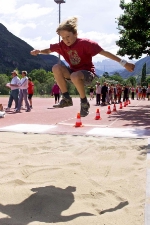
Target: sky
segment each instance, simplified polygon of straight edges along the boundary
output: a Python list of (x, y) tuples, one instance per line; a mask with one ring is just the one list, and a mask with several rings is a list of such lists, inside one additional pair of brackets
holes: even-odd
[[(8, 30), (16, 36), (23, 40), (33, 47), (33, 49), (42, 49), (49, 48), (50, 43), (57, 43), (59, 39), (56, 33), (56, 29), (59, 23), (59, 5), (53, 0), (1, 0), (0, 15), (0, 21)], [(117, 28), (116, 18), (123, 14), (123, 10), (119, 6), (120, 0), (66, 0), (66, 3), (60, 4), (60, 16), (62, 21), (74, 16), (78, 16), (78, 38), (88, 38), (99, 43), (100, 46), (105, 50), (109, 51), (114, 54), (116, 54), (119, 48), (115, 42), (119, 40), (119, 36)], [(93, 61), (100, 61), (105, 58), (99, 55), (98, 55), (93, 58)], [(126, 3), (130, 2), (130, 0), (125, 0)], [(127, 59), (127, 56), (123, 57)]]

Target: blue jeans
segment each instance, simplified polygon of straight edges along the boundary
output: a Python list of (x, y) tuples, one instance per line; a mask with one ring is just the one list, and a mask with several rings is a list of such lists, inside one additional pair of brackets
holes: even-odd
[(18, 106), (19, 93), (19, 89), (14, 89), (16, 90), (12, 90), (11, 89), (8, 103), (8, 107), (11, 108), (13, 100), (15, 101), (15, 108), (19, 107)]
[(24, 99), (26, 107), (27, 107), (27, 110), (30, 110), (30, 107), (27, 99), (28, 93), (27, 94), (27, 89), (20, 89), (19, 97), (19, 101), (17, 109), (20, 110), (21, 108), (22, 103), (23, 99)]

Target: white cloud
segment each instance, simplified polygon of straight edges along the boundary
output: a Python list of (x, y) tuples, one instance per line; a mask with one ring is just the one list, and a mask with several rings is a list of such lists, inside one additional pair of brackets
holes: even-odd
[[(58, 37), (55, 31), (58, 25), (59, 15), (59, 5), (54, 2), (54, 0), (12, 0), (6, 1), (2, 0), (0, 10), (1, 23), (12, 33), (28, 43), (34, 48), (42, 49), (49, 47), (50, 43), (58, 42)], [(115, 23), (115, 18), (120, 16), (119, 15), (124, 12), (119, 8), (120, 0), (109, 0), (105, 1), (95, 0), (89, 1), (91, 0), (67, 0), (65, 4), (61, 4), (61, 21), (69, 17), (73, 16), (78, 15), (79, 19), (78, 24), (79, 33), (79, 37), (88, 38), (97, 42), (98, 42), (101, 47), (115, 54), (117, 53), (118, 47), (115, 43), (119, 38), (117, 27), (117, 23)], [(101, 58), (101, 56), (95, 56), (94, 60)]]
[(53, 11), (53, 8), (50, 8), (42, 7), (38, 4), (34, 3), (36, 4), (26, 4), (20, 7), (17, 11), (16, 15), (18, 19), (19, 21), (19, 19), (22, 20), (28, 20), (39, 17), (44, 16), (45, 16)]
[(42, 49), (49, 48), (51, 42), (52, 45), (53, 44), (57, 42), (58, 42), (58, 36), (56, 36), (53, 38), (49, 40), (43, 40), (41, 36), (38, 36), (40, 37), (36, 37), (35, 39), (22, 38), (22, 39), (33, 47), (33, 48), (38, 49)]
[(16, 4), (16, 0), (9, 0), (9, 2), (5, 0), (4, 0), (0, 2), (0, 14), (10, 14), (10, 15), (14, 13), (15, 12), (15, 8), (17, 3)]

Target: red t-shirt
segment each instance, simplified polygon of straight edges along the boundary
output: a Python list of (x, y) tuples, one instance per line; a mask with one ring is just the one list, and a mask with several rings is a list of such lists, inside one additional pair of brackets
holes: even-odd
[(34, 90), (34, 84), (32, 82), (28, 82), (28, 94), (33, 94)]
[(50, 48), (51, 52), (56, 52), (64, 57), (64, 58), (69, 65), (71, 69), (71, 70), (75, 71), (82, 70), (87, 70), (92, 72), (95, 73), (95, 68), (93, 63), (92, 62), (92, 57), (96, 55), (102, 51), (103, 49), (95, 42), (88, 39), (83, 39), (77, 38), (77, 39), (74, 44), (70, 46), (64, 45), (66, 44), (62, 41), (59, 43), (54, 44), (50, 44)]

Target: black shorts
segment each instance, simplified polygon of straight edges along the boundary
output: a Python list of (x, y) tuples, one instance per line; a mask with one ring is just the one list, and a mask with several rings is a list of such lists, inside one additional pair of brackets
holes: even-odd
[(28, 99), (31, 100), (33, 95), (34, 94), (28, 94)]

